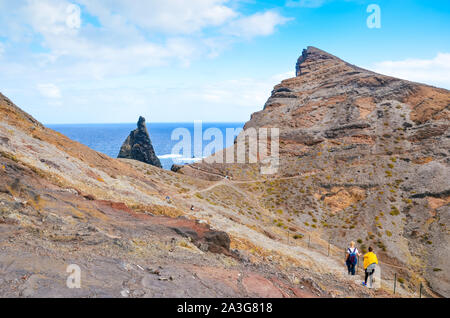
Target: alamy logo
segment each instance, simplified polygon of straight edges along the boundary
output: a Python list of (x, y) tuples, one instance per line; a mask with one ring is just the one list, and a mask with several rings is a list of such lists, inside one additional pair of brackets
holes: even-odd
[(68, 28), (73, 29), (79, 29), (81, 26), (81, 11), (80, 7), (74, 4), (69, 4), (67, 7), (66, 12), (67, 16), (65, 21)]
[(368, 16), (367, 21), (367, 27), (371, 29), (373, 28), (377, 28), (377, 29), (381, 28), (381, 9), (379, 5), (375, 4), (370, 4), (367, 8), (367, 13), (372, 13)]
[[(171, 137), (172, 141), (179, 141), (173, 146), (171, 154), (176, 157), (191, 158), (192, 152), (195, 158), (202, 160), (207, 163), (260, 163), (260, 174), (274, 174), (278, 171), (279, 161), (279, 128), (250, 128), (243, 130), (239, 128), (226, 128), (225, 139), (221, 129), (215, 128), (210, 128), (203, 132), (202, 125), (202, 121), (194, 121), (194, 137), (187, 128), (178, 128), (173, 131)], [(210, 141), (204, 148), (203, 141)]]
[(67, 267), (66, 272), (70, 274), (67, 279), (66, 284), (68, 288), (72, 289), (77, 288), (77, 289), (81, 288), (81, 270), (79, 266), (75, 264), (72, 264)]

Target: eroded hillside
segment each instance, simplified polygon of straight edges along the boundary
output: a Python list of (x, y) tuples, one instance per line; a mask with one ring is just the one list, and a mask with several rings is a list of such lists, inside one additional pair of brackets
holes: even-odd
[[(413, 293), (421, 282), (431, 291), (448, 297), (450, 289), (449, 205), (450, 201), (449, 143), (450, 91), (378, 74), (359, 68), (314, 47), (308, 47), (297, 62), (296, 77), (285, 80), (275, 87), (263, 110), (254, 114), (244, 128), (276, 127), (280, 129), (280, 163), (278, 171), (272, 175), (260, 175), (261, 162), (250, 164), (199, 163), (180, 169), (179, 173), (209, 180), (222, 180), (224, 176), (230, 176), (232, 181), (226, 180), (197, 195), (208, 204), (214, 204), (232, 210), (234, 215), (247, 225), (251, 225), (267, 236), (281, 239), (287, 235), (304, 241), (310, 235), (343, 249), (350, 240), (355, 240), (362, 251), (373, 245), (379, 257), (384, 279), (389, 280), (397, 273), (402, 286)], [(216, 155), (223, 157), (229, 149)]]
[[(360, 286), (360, 277), (350, 278), (345, 275), (340, 253), (333, 246), (331, 256), (309, 249), (293, 238), (288, 242), (255, 221), (254, 214), (271, 212), (260, 204), (253, 195), (244, 196), (247, 184), (228, 184), (174, 173), (132, 160), (110, 158), (45, 127), (13, 104), (9, 99), (0, 94), (0, 297), (163, 297), (322, 297), (326, 296), (347, 297), (391, 296), (387, 290), (369, 290)], [(68, 277), (67, 268), (71, 263), (81, 268), (81, 289), (70, 289), (65, 285)], [(253, 214), (249, 217), (241, 210), (246, 208)]]

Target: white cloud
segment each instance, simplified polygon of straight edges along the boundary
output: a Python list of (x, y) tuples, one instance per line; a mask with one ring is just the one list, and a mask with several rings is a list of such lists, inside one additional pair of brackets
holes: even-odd
[(278, 74), (273, 76), (272, 79), (277, 82), (280, 82), (286, 79), (292, 78), (296, 76), (295, 73), (296, 72), (292, 70), (287, 72)]
[(261, 110), (263, 106), (269, 97), (274, 86), (284, 80), (295, 76), (293, 71), (283, 73), (274, 75), (266, 79), (244, 78), (237, 80), (231, 80), (219, 82), (215, 82), (199, 88), (197, 92), (192, 94), (209, 103), (225, 105), (232, 105), (249, 108), (253, 111)]
[(397, 61), (385, 61), (376, 63), (372, 69), (379, 73), (388, 75), (412, 81), (420, 82), (438, 86), (450, 89), (450, 53), (438, 53), (433, 59), (408, 59)]
[(238, 80), (232, 80), (210, 84), (203, 87), (199, 88), (197, 92), (192, 95), (210, 104), (229, 105), (251, 108), (255, 110), (260, 109), (267, 99), (269, 97), (272, 87), (271, 83), (266, 82), (253, 79), (242, 79)]
[(275, 30), (276, 26), (284, 24), (291, 19), (284, 17), (278, 13), (274, 11), (267, 11), (263, 13), (256, 13), (250, 16), (244, 17), (237, 20), (233, 21), (224, 29), (226, 33), (236, 36), (247, 38), (258, 36), (267, 36), (273, 34)]
[[(95, 1), (85, 0), (80, 0), (91, 14), (97, 15), (102, 23), (109, 26), (118, 23), (131, 23), (149, 31), (159, 31), (172, 34), (189, 34), (210, 26), (220, 26), (238, 14), (225, 4), (229, 1), (223, 0), (191, 0), (187, 1), (183, 0), (148, 0), (144, 1), (138, 0), (99, 0)], [(117, 12), (121, 12), (119, 17)], [(114, 7), (114, 11), (110, 10)]]
[(322, 6), (328, 0), (287, 0), (286, 5), (289, 7), (297, 7), (316, 8)]
[(0, 34), (17, 43), (34, 43), (35, 47), (42, 46), (41, 53), (22, 51), (8, 62), (25, 65), (29, 72), (50, 73), (60, 80), (67, 78), (86, 77), (100, 79), (106, 76), (129, 75), (145, 71), (151, 67), (168, 65), (176, 63), (184, 67), (190, 65), (192, 60), (204, 58), (214, 58), (236, 41), (239, 36), (248, 38), (273, 34), (276, 26), (285, 23), (288, 19), (275, 12), (271, 11), (245, 16), (236, 11), (228, 0), (168, 0), (164, 1), (154, 0), (141, 1), (135, 0), (78, 0), (86, 15), (97, 18), (101, 26), (95, 25), (88, 19), (82, 24), (80, 7), (66, 0), (28, 0), (12, 2), (0, 0), (0, 14), (0, 20), (6, 21), (6, 29), (0, 29)]
[(42, 96), (51, 99), (58, 99), (62, 97), (60, 89), (55, 85), (53, 84), (38, 84), (37, 86), (38, 90)]
[[(289, 19), (274, 11), (258, 12), (249, 15), (241, 12), (238, 1), (216, 0), (148, 0), (144, 1), (138, 0), (0, 0), (0, 36), (8, 51), (1, 57), (0, 70), (0, 83), (4, 92), (14, 92), (10, 97), (22, 105), (32, 105), (30, 111), (44, 121), (99, 121), (106, 122), (135, 121), (134, 116), (154, 105), (174, 109), (170, 116), (179, 116), (172, 120), (184, 120), (196, 114), (204, 114), (206, 119), (225, 118), (232, 121), (235, 115), (245, 119), (247, 113), (261, 108), (273, 86), (272, 80), (245, 79), (237, 81), (218, 80), (214, 83), (203, 82), (197, 74), (188, 77), (189, 89), (183, 89), (184, 83), (171, 79), (177, 76), (166, 75), (163, 66), (171, 74), (176, 74), (175, 69), (188, 67), (193, 61), (216, 57), (235, 43), (252, 37), (269, 35)], [(55, 115), (52, 105), (65, 105), (64, 115)], [(161, 110), (159, 120), (168, 120)], [(135, 88), (148, 80), (148, 86)], [(238, 93), (241, 86), (245, 86), (245, 92)], [(179, 73), (187, 74), (182, 68)], [(181, 109), (184, 104), (190, 106)]]

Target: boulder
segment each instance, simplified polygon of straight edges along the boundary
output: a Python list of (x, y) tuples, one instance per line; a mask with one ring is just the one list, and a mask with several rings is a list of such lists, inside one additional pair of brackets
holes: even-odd
[(174, 172), (179, 172), (183, 167), (183, 165), (181, 165), (173, 164), (171, 168), (171, 171)]

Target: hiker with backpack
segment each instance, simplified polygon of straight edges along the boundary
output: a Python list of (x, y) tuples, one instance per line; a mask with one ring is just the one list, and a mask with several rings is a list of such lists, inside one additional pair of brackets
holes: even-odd
[(361, 255), (358, 250), (355, 246), (355, 244), (353, 241), (350, 243), (350, 247), (347, 249), (346, 256), (346, 263), (348, 270), (348, 274), (351, 275), (355, 275), (355, 270), (358, 260), (358, 256), (362, 256)]
[(364, 263), (363, 263), (365, 271), (365, 280), (362, 284), (363, 286), (367, 286), (367, 282), (368, 278), (372, 276), (374, 274), (377, 263), (378, 265), (378, 260), (376, 255), (377, 254), (373, 253), (373, 248), (369, 246), (369, 252), (364, 255)]

